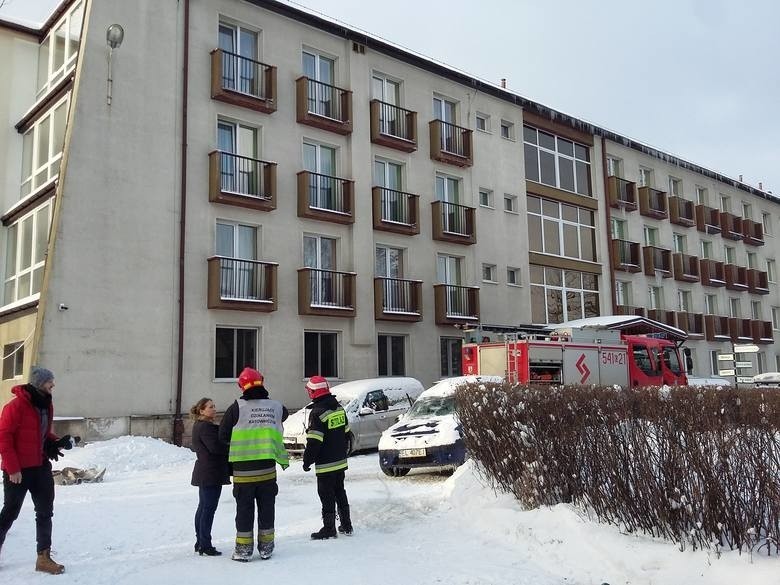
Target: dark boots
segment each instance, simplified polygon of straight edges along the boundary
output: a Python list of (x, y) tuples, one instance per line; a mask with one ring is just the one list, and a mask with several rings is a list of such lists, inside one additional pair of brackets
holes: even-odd
[(311, 539), (316, 540), (320, 540), (337, 537), (335, 522), (336, 517), (335, 513), (322, 513), (323, 527), (318, 531), (311, 534)]
[(351, 522), (350, 513), (350, 508), (348, 505), (339, 507), (338, 511), (339, 521), (338, 532), (345, 535), (350, 536), (353, 534), (353, 530)]

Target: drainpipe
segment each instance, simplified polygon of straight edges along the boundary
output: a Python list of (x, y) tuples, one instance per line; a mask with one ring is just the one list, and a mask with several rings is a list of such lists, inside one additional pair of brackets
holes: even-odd
[(608, 250), (610, 287), (610, 295), (612, 310), (611, 312), (614, 316), (617, 312), (617, 307), (615, 295), (615, 277), (614, 260), (612, 256), (611, 212), (608, 197), (608, 175), (606, 149), (606, 140), (603, 135), (601, 138), (602, 162), (602, 169), (605, 192), (605, 201), (606, 223)]
[(173, 441), (175, 445), (181, 446), (183, 435), (182, 405), (184, 332), (184, 315), (185, 286), (184, 275), (186, 219), (187, 183), (188, 107), (188, 68), (189, 46), (189, 12), (190, 4), (189, 0), (184, 0), (184, 36), (183, 59), (182, 96), (182, 116), (180, 198), (179, 244), (178, 265), (178, 334), (175, 411), (173, 425)]

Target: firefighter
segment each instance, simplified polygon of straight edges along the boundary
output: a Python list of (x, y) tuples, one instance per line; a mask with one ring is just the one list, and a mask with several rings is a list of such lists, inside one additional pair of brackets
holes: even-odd
[(246, 366), (239, 376), (238, 384), (244, 394), (226, 410), (219, 431), (220, 440), (229, 444), (228, 459), (232, 466), (233, 482), (233, 495), (236, 501), (236, 537), (235, 550), (231, 559), (242, 562), (248, 562), (253, 554), (254, 542), (253, 534), (255, 505), (257, 506), (258, 524), (258, 550), (261, 559), (269, 559), (274, 549), (275, 499), (278, 492), (276, 469), (277, 462), (284, 470), (289, 466), (289, 458), (283, 444), (283, 433), (282, 422), (288, 417), (288, 411), (280, 402), (269, 398), (269, 394), (264, 385), (264, 377), (256, 370)]
[(349, 504), (344, 486), (345, 471), (347, 467), (347, 434), (349, 430), (345, 411), (331, 393), (327, 380), (320, 376), (312, 376), (306, 385), (306, 389), (313, 404), (307, 427), (307, 442), (303, 457), (303, 470), (308, 471), (314, 463), (317, 479), (317, 489), (321, 504), (323, 527), (310, 535), (312, 539), (319, 540), (337, 537), (336, 524), (336, 509), (338, 508), (339, 523), (338, 532), (351, 536), (353, 532), (350, 516)]

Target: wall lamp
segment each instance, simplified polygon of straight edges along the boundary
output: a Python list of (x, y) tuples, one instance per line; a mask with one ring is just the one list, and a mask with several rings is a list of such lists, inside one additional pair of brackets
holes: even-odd
[(124, 31), (122, 26), (118, 24), (111, 24), (107, 29), (106, 38), (107, 44), (109, 48), (108, 59), (107, 95), (107, 105), (111, 106), (112, 100), (112, 88), (113, 84), (112, 73), (112, 58), (114, 49), (116, 49), (122, 44), (124, 36)]

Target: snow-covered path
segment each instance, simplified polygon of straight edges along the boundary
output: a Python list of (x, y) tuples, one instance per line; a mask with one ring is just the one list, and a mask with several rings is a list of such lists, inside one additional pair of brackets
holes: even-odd
[(536, 584), (678, 584), (775, 583), (779, 567), (774, 557), (749, 559), (732, 553), (710, 563), (707, 553), (680, 553), (672, 544), (619, 534), (615, 528), (586, 522), (567, 506), (524, 512), (508, 496), (497, 496), (481, 485), (468, 464), (451, 477), (415, 472), (404, 478), (386, 478), (379, 469), (376, 453), (351, 457), (346, 486), (353, 510), (354, 536), (313, 543), (308, 535), (319, 527), (319, 506), (313, 472), (303, 473), (298, 459), (285, 472), (280, 472), (276, 516), (276, 549), (272, 559), (244, 564), (231, 561), (234, 505), (229, 485), (223, 490), (213, 532), (215, 546), (226, 554), (216, 558), (193, 555), (194, 532), (191, 524), (197, 500), (196, 489), (188, 484), (194, 456), (188, 451), (150, 439), (125, 437), (72, 450), (58, 466), (108, 466), (105, 483), (58, 487), (55, 506), (54, 537), (55, 558), (67, 566), (66, 573), (56, 578), (34, 573), (34, 522), (29, 500), (8, 537), (0, 557), (0, 578), (3, 584), (68, 583), (91, 584), (242, 583), (259, 580), (277, 585), (307, 583), (343, 585), (368, 583), (417, 585), (443, 583), (450, 585)]

